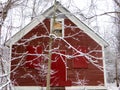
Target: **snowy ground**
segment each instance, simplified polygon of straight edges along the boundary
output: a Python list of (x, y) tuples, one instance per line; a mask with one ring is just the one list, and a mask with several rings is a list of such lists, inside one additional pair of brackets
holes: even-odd
[(112, 83), (107, 85), (107, 87), (108, 85), (107, 90), (120, 90), (120, 87), (116, 87), (116, 86), (115, 82), (114, 84)]

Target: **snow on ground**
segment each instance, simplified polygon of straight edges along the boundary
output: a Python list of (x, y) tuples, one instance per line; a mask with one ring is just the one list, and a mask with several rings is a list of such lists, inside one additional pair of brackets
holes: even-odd
[(116, 87), (116, 84), (115, 83), (111, 83), (107, 85), (107, 90), (120, 90), (120, 87)]

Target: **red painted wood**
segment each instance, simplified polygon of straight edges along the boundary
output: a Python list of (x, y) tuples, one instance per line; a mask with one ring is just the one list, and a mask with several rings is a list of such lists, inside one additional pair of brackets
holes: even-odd
[(73, 68), (79, 68), (77, 69), (84, 68), (88, 68), (88, 66), (87, 59), (85, 57), (81, 56), (76, 58), (73, 60)]
[(42, 47), (41, 46), (35, 47), (30, 45), (26, 47), (28, 54), (26, 58), (26, 67), (31, 68), (33, 68), (40, 67), (38, 66), (42, 59), (43, 58), (39, 55), (42, 54)]
[(54, 54), (56, 53), (52, 54), (52, 61), (51, 68), (53, 72), (52, 71), (51, 78), (51, 86), (67, 86), (67, 85), (71, 86), (71, 82), (69, 81), (67, 81), (66, 74), (67, 70), (66, 72), (66, 65), (64, 64), (66, 64), (65, 60), (65, 56), (61, 55), (60, 54), (64, 54), (65, 55), (65, 52), (63, 51), (58, 52), (61, 53), (59, 54)]
[[(88, 68), (88, 61), (87, 63), (88, 60), (84, 57), (86, 56), (77, 56), (79, 57), (75, 57), (73, 61), (73, 68), (78, 68), (76, 69), (84, 68)], [(80, 52), (86, 54), (84, 53), (88, 52), (87, 47), (79, 47), (76, 49)], [(80, 53), (76, 53), (75, 55), (80, 55)]]
[[(41, 54), (42, 53), (48, 55), (49, 43), (49, 37), (41, 37), (42, 35), (46, 36), (49, 35), (50, 27), (50, 19), (45, 19), (43, 23), (44, 23), (44, 25), (41, 23), (34, 28), (27, 34), (19, 40), (17, 45), (14, 45), (12, 54), (11, 70), (15, 70), (13, 69), (18, 65), (19, 61), (23, 60), (19, 67), (15, 71), (11, 73), (11, 80), (12, 80), (14, 85), (17, 86), (17, 85), (22, 86), (46, 86), (46, 76), (43, 77), (42, 74), (43, 74), (40, 70), (36, 69), (36, 68), (35, 64), (38, 63), (37, 59), (35, 60), (36, 62), (31, 61), (31, 59), (33, 59), (37, 57), (35, 56), (29, 56), (31, 57), (26, 56), (23, 54), (24, 57), (20, 57), (22, 56), (22, 53), (26, 53), (28, 51), (28, 53), (32, 54), (37, 53)], [(51, 79), (54, 84), (50, 86), (57, 86), (57, 87), (61, 86), (65, 86), (69, 85), (74, 86), (82, 86), (73, 82), (75, 82), (86, 80), (86, 84), (85, 82), (84, 86), (97, 86), (102, 84), (100, 84), (101, 82), (104, 86), (104, 72), (101, 71), (88, 60), (87, 61), (88, 67), (87, 69), (82, 67), (83, 68), (78, 68), (80, 65), (77, 65), (80, 62), (75, 62), (76, 64), (74, 64), (74, 60), (76, 59), (72, 58), (68, 58), (70, 57), (64, 58), (66, 57), (62, 56), (62, 59), (63, 57), (67, 64), (67, 70), (66, 74), (64, 71), (65, 67), (59, 55), (58, 56), (58, 60), (61, 60), (58, 62), (53, 64), (55, 65), (51, 67), (56, 70), (57, 69), (62, 70), (57, 75), (57, 73), (50, 76), (57, 76), (61, 78), (61, 80), (58, 79), (58, 83), (53, 82), (54, 79), (55, 81), (55, 77), (53, 80)], [(88, 48), (86, 52), (88, 52), (94, 50), (102, 50), (101, 46), (90, 37), (81, 30), (82, 29), (77, 28), (76, 26), (73, 22), (66, 18), (65, 20), (64, 18), (64, 36), (64, 40), (60, 39), (57, 39), (53, 40), (52, 47), (53, 48), (59, 48), (56, 50), (61, 51), (66, 51), (65, 54), (68, 55), (77, 55), (80, 53), (74, 52), (76, 51), (67, 44), (68, 43), (78, 50), (81, 50), (77, 47), (82, 47), (82, 53), (86, 51), (83, 48)], [(89, 54), (92, 55), (95, 57), (102, 58), (102, 52), (94, 52)], [(96, 64), (103, 66), (103, 60), (101, 59), (102, 60), (97, 60)], [(35, 36), (33, 35), (39, 36), (41, 36), (35, 39), (28, 40), (26, 39), (32, 38)], [(34, 63), (34, 64), (27, 63), (30, 65), (26, 66), (26, 61), (30, 61)], [(30, 50), (27, 50), (27, 46), (32, 46), (33, 46), (37, 48), (35, 49), (32, 47), (28, 47), (32, 49)], [(57, 55), (53, 54), (53, 59), (57, 57)], [(64, 77), (58, 76), (62, 73)], [(45, 61), (44, 64), (47, 65), (47, 61)], [(42, 49), (40, 49), (39, 45), (42, 46)], [(71, 28), (70, 26), (76, 27), (76, 28)], [(39, 60), (43, 60), (44, 58), (43, 59), (39, 58)], [(72, 67), (74, 66), (77, 66), (77, 68)], [(90, 59), (94, 60), (96, 59), (92, 58)], [(81, 57), (77, 58), (80, 59)], [(82, 64), (82, 65), (86, 66), (83, 64)], [(28, 41), (23, 41), (26, 40)], [(22, 44), (24, 43), (25, 45)], [(77, 75), (78, 73), (78, 77)], [(63, 83), (62, 81), (63, 79)]]

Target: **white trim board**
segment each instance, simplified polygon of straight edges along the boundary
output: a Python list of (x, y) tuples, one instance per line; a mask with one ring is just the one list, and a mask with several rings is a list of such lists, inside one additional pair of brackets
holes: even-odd
[[(103, 86), (72, 86), (70, 87), (65, 87), (65, 90), (108, 90)], [(46, 90), (46, 87), (34, 86), (15, 86), (14, 89), (17, 90)]]
[[(97, 34), (85, 24), (76, 17), (73, 15), (65, 8), (58, 2), (56, 4), (56, 10), (59, 10), (61, 12), (74, 23), (82, 30), (94, 40), (99, 44), (102, 46), (107, 47), (108, 45), (108, 43)], [(19, 40), (25, 35), (29, 32), (36, 26), (41, 22), (43, 22), (43, 20), (51, 15), (54, 11), (54, 7), (53, 6), (51, 7), (47, 10), (41, 15), (38, 17), (34, 19), (25, 27), (16, 34), (5, 43), (5, 45), (9, 46), (12, 45)]]

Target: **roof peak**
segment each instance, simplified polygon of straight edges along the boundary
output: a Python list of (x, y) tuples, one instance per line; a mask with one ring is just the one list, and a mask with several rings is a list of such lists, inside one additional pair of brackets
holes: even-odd
[[(69, 19), (79, 27), (77, 28), (80, 28), (82, 30), (93, 39), (98, 43), (103, 46), (108, 46), (108, 43), (97, 34), (90, 28), (84, 23), (76, 17), (75, 16), (71, 14), (71, 12), (64, 7), (59, 1), (56, 1), (56, 5), (58, 6), (57, 9), (58, 10), (63, 14), (65, 14), (63, 15)], [(54, 5), (53, 5), (37, 18), (34, 19), (26, 26), (16, 34), (12, 37), (10, 37), (12, 38), (8, 40), (5, 44), (8, 46), (12, 45), (20, 39), (30, 31), (41, 22), (43, 22), (44, 19), (51, 15), (52, 12), (53, 14), (54, 10)]]

